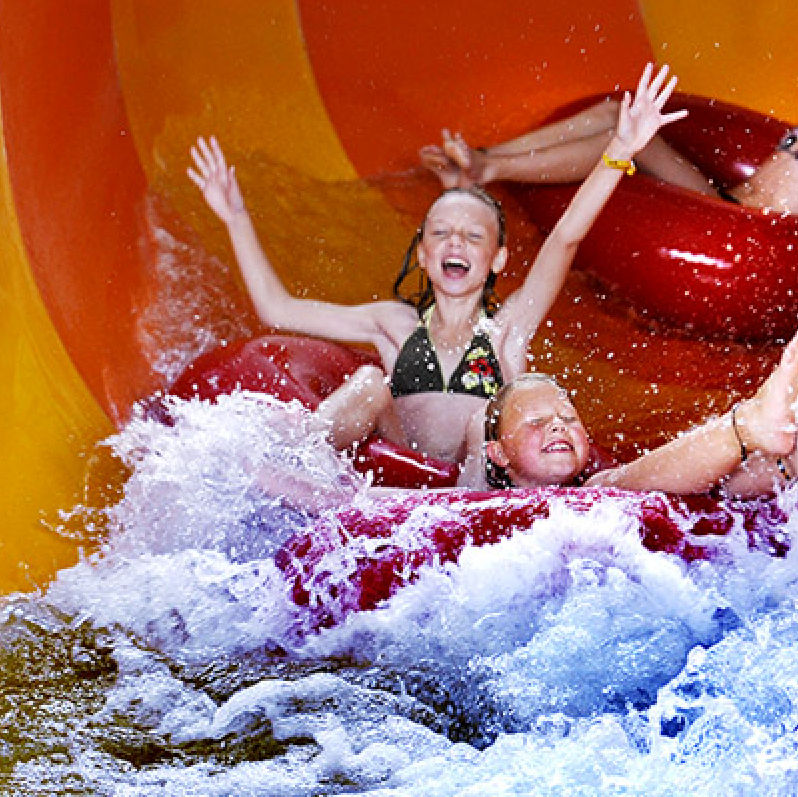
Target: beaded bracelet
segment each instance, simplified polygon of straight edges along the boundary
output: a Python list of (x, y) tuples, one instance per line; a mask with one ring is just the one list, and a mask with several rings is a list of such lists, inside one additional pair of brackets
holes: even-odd
[(626, 160), (610, 158), (605, 151), (602, 156), (602, 161), (607, 167), (624, 171), (629, 176), (634, 175), (637, 169), (634, 160)]
[[(739, 402), (731, 408), (731, 420), (734, 433), (740, 448), (740, 453), (741, 463), (744, 463), (748, 457), (747, 447), (741, 437), (737, 423), (736, 416), (736, 412), (739, 406)], [(779, 472), (786, 483), (792, 483), (795, 478), (790, 472), (781, 456), (776, 459), (776, 465)]]
[(748, 454), (747, 448), (740, 434), (736, 418), (736, 412), (739, 407), (739, 401), (731, 408), (731, 422), (734, 433), (740, 448), (740, 455), (741, 463), (747, 462)]
[(777, 457), (776, 464), (778, 469), (785, 482), (790, 483), (795, 479), (790, 473), (781, 457)]

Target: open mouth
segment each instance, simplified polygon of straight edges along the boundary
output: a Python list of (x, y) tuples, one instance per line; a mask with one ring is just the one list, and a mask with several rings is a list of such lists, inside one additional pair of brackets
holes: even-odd
[(465, 276), (470, 269), (468, 262), (460, 258), (446, 258), (442, 264), (442, 270), (447, 276), (460, 277)]
[(575, 450), (573, 445), (569, 442), (565, 440), (556, 440), (551, 442), (541, 449), (542, 453), (573, 453)]

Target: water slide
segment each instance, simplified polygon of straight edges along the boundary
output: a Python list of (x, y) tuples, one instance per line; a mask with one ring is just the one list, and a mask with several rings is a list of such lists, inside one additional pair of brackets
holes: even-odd
[[(435, 140), (442, 124), (459, 130), (483, 144), (521, 132), (572, 99), (633, 83), (646, 59), (670, 63), (681, 78), (681, 90), (719, 98), (787, 119), (798, 119), (798, 55), (793, 44), (798, 8), (771, 0), (755, 4), (734, 0), (586, 0), (575, 5), (551, 0), (510, 0), (497, 4), (450, 0), (321, 4), (307, 0), (167, 0), (4, 0), (0, 14), (0, 210), (4, 230), (0, 244), (0, 377), (1, 481), (0, 590), (29, 589), (74, 560), (81, 550), (62, 511), (114, 489), (120, 475), (96, 453), (95, 443), (126, 422), (136, 401), (167, 385), (184, 359), (215, 340), (257, 329), (221, 232), (185, 179), (188, 147), (197, 134), (216, 133), (236, 163), (262, 235), (279, 271), (294, 289), (346, 302), (387, 295), (399, 256), (436, 185), (416, 168), (417, 147)], [(666, 424), (658, 409), (667, 406), (677, 428), (705, 401), (719, 405), (761, 373), (774, 351), (714, 343), (713, 348), (662, 333), (649, 353), (671, 365), (654, 373), (620, 350), (651, 345), (650, 332), (597, 298), (583, 280), (569, 286), (538, 356), (571, 375), (577, 389), (591, 383), (609, 384), (600, 400), (581, 402), (587, 421), (623, 446), (628, 440), (613, 430), (599, 404), (611, 401), (645, 444)], [(515, 260), (519, 271), (534, 253), (536, 234), (516, 213)], [(179, 292), (199, 287), (214, 289), (188, 308)]]

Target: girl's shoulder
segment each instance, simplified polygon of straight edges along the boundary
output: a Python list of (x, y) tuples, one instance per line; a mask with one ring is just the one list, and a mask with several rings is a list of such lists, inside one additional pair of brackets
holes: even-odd
[(418, 324), (419, 320), (419, 314), (415, 307), (403, 302), (395, 300), (383, 300), (372, 303), (373, 310), (383, 322), (397, 324), (404, 326), (410, 325), (414, 326)]
[(419, 323), (419, 317), (416, 309), (408, 304), (394, 300), (382, 300), (368, 303), (359, 306), (363, 311), (368, 312), (377, 328), (390, 339), (394, 341), (404, 340)]

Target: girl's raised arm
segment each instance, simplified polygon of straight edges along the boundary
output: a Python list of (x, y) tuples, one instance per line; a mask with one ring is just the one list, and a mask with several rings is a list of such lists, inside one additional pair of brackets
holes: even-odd
[(652, 80), (653, 66), (648, 63), (639, 81), (633, 100), (627, 91), (620, 106), (617, 129), (602, 158), (580, 187), (567, 209), (542, 246), (521, 288), (510, 296), (496, 318), (507, 326), (506, 353), (508, 359), (522, 361), (529, 341), (541, 322), (548, 314), (562, 288), (579, 244), (587, 234), (620, 181), (625, 171), (633, 173), (633, 157), (648, 144), (661, 127), (686, 116), (686, 110), (663, 114), (662, 109), (675, 88), (677, 78), (673, 77), (667, 83), (668, 65), (663, 66)]
[(223, 152), (215, 136), (206, 141), (201, 136), (190, 150), (194, 166), (187, 170), (188, 175), (201, 191), (209, 207), (226, 226), (243, 279), (261, 322), (267, 326), (340, 340), (369, 342), (373, 343), (380, 334), (379, 313), (375, 304), (348, 306), (296, 298), (288, 293), (261, 246), (236, 178), (235, 167), (228, 166)]

